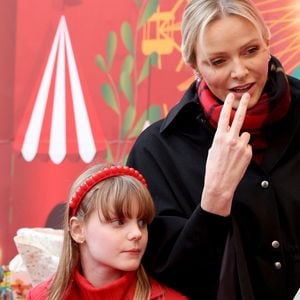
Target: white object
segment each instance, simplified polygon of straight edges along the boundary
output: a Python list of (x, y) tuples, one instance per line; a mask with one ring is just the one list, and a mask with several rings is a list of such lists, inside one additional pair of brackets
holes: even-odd
[(22, 228), (17, 231), (17, 235), (13, 238), (19, 254), (10, 262), (9, 267), (11, 271), (16, 272), (27, 270), (33, 286), (48, 279), (56, 270), (58, 265), (63, 239), (63, 230), (48, 228)]

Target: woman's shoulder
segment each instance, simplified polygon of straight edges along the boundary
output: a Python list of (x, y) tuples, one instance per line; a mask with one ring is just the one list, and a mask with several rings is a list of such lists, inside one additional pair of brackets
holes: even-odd
[(151, 295), (150, 300), (156, 300), (160, 299), (171, 300), (187, 300), (188, 298), (179, 292), (163, 284), (158, 282), (158, 281), (151, 277), (150, 278), (151, 285), (152, 287), (152, 291)]
[(163, 121), (163, 119), (161, 119), (151, 124), (147, 127), (143, 129), (143, 130), (139, 135), (136, 140), (133, 148), (138, 150), (150, 147), (160, 141), (161, 137), (160, 132), (161, 125)]
[(159, 134), (161, 126), (164, 120), (163, 118), (158, 120), (152, 123), (145, 126), (140, 134), (140, 136), (156, 135)]
[(300, 80), (297, 78), (292, 76), (288, 76), (288, 79), (291, 91), (292, 97), (299, 98), (300, 92)]

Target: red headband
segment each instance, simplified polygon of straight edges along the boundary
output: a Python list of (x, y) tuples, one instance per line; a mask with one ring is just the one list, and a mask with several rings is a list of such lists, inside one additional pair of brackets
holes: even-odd
[(93, 175), (80, 185), (69, 202), (70, 214), (71, 216), (75, 216), (78, 208), (82, 200), (89, 190), (97, 184), (102, 181), (109, 178), (119, 176), (126, 175), (134, 177), (147, 187), (147, 183), (141, 173), (134, 169), (126, 166), (111, 166), (113, 167), (106, 168)]

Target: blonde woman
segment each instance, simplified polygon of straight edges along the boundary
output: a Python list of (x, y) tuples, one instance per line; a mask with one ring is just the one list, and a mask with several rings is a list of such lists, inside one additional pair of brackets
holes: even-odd
[(149, 126), (138, 138), (129, 156), (127, 165), (139, 169), (146, 178), (157, 209), (157, 215), (149, 227), (149, 240), (143, 263), (155, 278), (176, 288), (194, 300), (236, 299), (251, 300), (292, 300), (300, 286), (300, 81), (285, 73), (281, 62), (270, 53), (270, 31), (254, 4), (247, 0), (190, 0), (185, 9), (182, 21), (182, 57), (196, 77), (180, 101), (174, 100), (176, 104), (165, 118)]

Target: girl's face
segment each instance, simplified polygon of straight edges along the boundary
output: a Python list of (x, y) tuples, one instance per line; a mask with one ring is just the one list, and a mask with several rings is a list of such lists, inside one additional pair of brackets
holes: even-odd
[(213, 94), (223, 102), (227, 94), (232, 92), (235, 96), (236, 100), (234, 104), (235, 109), (238, 107), (239, 101), (243, 93), (248, 92), (251, 97), (248, 108), (253, 107), (258, 101), (261, 95), (267, 79), (268, 71), (269, 49), (267, 42), (262, 37), (255, 26), (251, 22), (244, 18), (237, 16), (229, 16), (215, 20), (208, 24), (204, 32), (203, 40), (198, 42), (196, 48), (197, 66), (197, 70), (205, 81)]
[(111, 221), (106, 222), (100, 214), (103, 221), (100, 220), (97, 211), (92, 212), (83, 225), (83, 233), (86, 241), (80, 245), (81, 258), (81, 262), (84, 274), (88, 278), (90, 272), (95, 272), (103, 275), (107, 274), (107, 276), (113, 279), (119, 278), (123, 272), (132, 271), (136, 270), (139, 266), (147, 244), (148, 236), (147, 225), (144, 220), (138, 219), (137, 215), (138, 209), (136, 201), (133, 198), (132, 213), (131, 218), (120, 219), (114, 216)]

